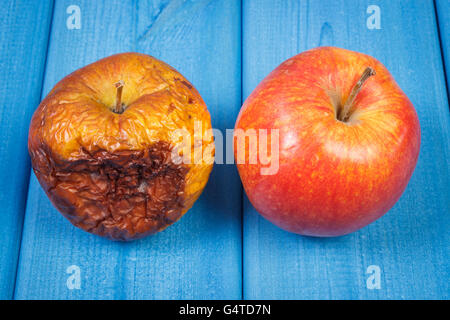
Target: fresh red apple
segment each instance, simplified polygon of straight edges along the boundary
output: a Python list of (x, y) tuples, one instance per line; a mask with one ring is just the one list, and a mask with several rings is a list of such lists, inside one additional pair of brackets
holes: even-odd
[[(266, 129), (270, 163), (261, 163), (261, 148), (257, 149), (258, 162), (250, 164), (249, 157), (253, 157), (250, 138), (235, 147), (235, 155), (240, 176), (248, 198), (257, 211), (274, 224), (288, 231), (308, 236), (337, 236), (350, 233), (363, 227), (384, 215), (397, 201), (405, 189), (416, 165), (420, 146), (420, 128), (416, 111), (408, 98), (398, 86), (389, 72), (379, 61), (367, 55), (334, 47), (322, 47), (304, 52), (285, 61), (267, 76), (256, 88), (246, 100), (237, 119), (235, 132), (247, 132), (252, 128), (259, 136), (262, 129)], [(278, 170), (270, 174), (265, 173), (262, 169), (270, 165)], [(272, 139), (275, 132), (280, 140)]]
[[(212, 168), (214, 155), (214, 141), (208, 133), (211, 128), (210, 116), (206, 106), (196, 89), (181, 74), (165, 63), (147, 55), (135, 53), (125, 53), (111, 56), (91, 64), (72, 73), (57, 83), (35, 111), (30, 125), (28, 145), (33, 168), (38, 180), (55, 207), (74, 225), (94, 234), (117, 240), (128, 240), (140, 238), (157, 232), (178, 220), (194, 203), (204, 188)], [(180, 161), (182, 150), (188, 150), (182, 157), (191, 160), (191, 152), (203, 155), (195, 161)], [(179, 152), (174, 148), (180, 146), (180, 135), (175, 133), (185, 132), (188, 137), (181, 137), (187, 146)]]

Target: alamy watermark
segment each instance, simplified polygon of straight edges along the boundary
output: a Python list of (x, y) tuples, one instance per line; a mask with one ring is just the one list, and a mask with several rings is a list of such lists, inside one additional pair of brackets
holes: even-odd
[(377, 289), (377, 290), (381, 289), (381, 268), (377, 265), (370, 265), (369, 267), (368, 265), (366, 272), (369, 276), (366, 281), (366, 285), (367, 289), (372, 290)]
[(68, 30), (81, 29), (81, 10), (79, 6), (75, 5), (71, 5), (67, 7), (66, 12), (69, 16), (67, 18), (66, 22), (66, 26)]
[(377, 30), (381, 29), (381, 10), (379, 6), (375, 5), (369, 5), (367, 8), (366, 13), (370, 15), (369, 16), (366, 21), (366, 25), (369, 30)]
[(81, 289), (81, 270), (79, 266), (75, 265), (70, 265), (72, 266), (67, 267), (66, 272), (69, 276), (66, 281), (66, 285), (69, 290), (77, 290)]
[[(177, 164), (210, 164), (214, 163), (219, 164), (239, 164), (259, 165), (261, 175), (273, 175), (277, 173), (279, 169), (279, 129), (249, 129), (245, 130), (241, 129), (226, 129), (225, 134), (225, 138), (221, 130), (213, 129), (203, 130), (201, 121), (195, 121), (193, 135), (185, 128), (177, 129), (172, 133), (173, 139), (176, 143), (172, 151), (172, 161)], [(213, 156), (214, 148), (215, 144), (215, 155)], [(210, 142), (214, 139), (214, 145)]]

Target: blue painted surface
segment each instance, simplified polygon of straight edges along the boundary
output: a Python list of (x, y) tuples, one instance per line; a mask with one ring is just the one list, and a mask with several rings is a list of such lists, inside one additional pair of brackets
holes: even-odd
[[(237, 0), (184, 0), (120, 1), (58, 0), (54, 3), (41, 1), (10, 1), (4, 6), (6, 14), (0, 21), (0, 136), (3, 142), (0, 147), (0, 249), (0, 298), (35, 299), (156, 299), (160, 298), (237, 299), (311, 299), (450, 298), (449, 270), (450, 252), (450, 120), (443, 62), (449, 67), (450, 2), (445, 0), (401, 1), (377, 0), (381, 15), (381, 29), (370, 30), (366, 28), (367, 8), (373, 1), (242, 0), (242, 4)], [(321, 45), (333, 45), (368, 53), (385, 64), (417, 109), (422, 129), (422, 148), (417, 168), (404, 195), (388, 214), (373, 224), (351, 235), (333, 239), (313, 239), (286, 233), (262, 219), (245, 199), (243, 209), (241, 185), (233, 165), (216, 165), (204, 193), (194, 206), (180, 221), (157, 235), (131, 243), (116, 243), (93, 236), (75, 228), (54, 209), (32, 173), (27, 196), (28, 178), (30, 174), (26, 143), (29, 119), (41, 96), (47, 94), (56, 82), (75, 69), (114, 53), (136, 51), (154, 55), (175, 67), (195, 85), (208, 105), (214, 127), (223, 130), (233, 127), (241, 102), (241, 84), (244, 99), (264, 77), (282, 61), (300, 52)], [(366, 288), (367, 268), (372, 265), (379, 266), (381, 273), (381, 289), (370, 290)], [(77, 4), (81, 11), (81, 30), (68, 30), (66, 8)], [(66, 282), (78, 266), (81, 276), (81, 289), (70, 290)]]
[[(243, 94), (245, 98), (265, 76), (282, 61), (302, 51), (321, 45), (332, 45), (370, 54), (384, 63), (416, 107), (422, 128), (422, 144), (419, 162), (406, 191), (392, 210), (373, 224), (351, 235), (329, 239), (318, 239), (299, 236), (282, 231), (260, 217), (246, 199), (244, 212), (244, 299), (375, 299), (388, 298), (407, 299), (434, 298), (450, 298), (449, 270), (450, 252), (450, 189), (449, 168), (450, 146), (449, 113), (433, 1), (377, 1), (381, 15), (381, 29), (370, 30), (366, 27), (367, 7), (373, 2), (363, 1), (288, 1), (284, 2), (245, 0), (243, 10)], [(367, 268), (372, 265), (379, 266), (381, 273), (381, 289), (368, 290), (366, 286)]]
[(27, 135), (29, 121), (34, 108), (40, 101), (42, 81), (44, 72), (49, 26), (52, 8), (52, 1), (31, 2), (27, 1), (7, 1), (2, 3), (3, 13), (0, 22), (0, 139), (0, 253), (0, 299), (10, 299), (13, 295), (18, 253), (20, 246), (23, 219), (29, 175), (30, 164), (27, 149)]

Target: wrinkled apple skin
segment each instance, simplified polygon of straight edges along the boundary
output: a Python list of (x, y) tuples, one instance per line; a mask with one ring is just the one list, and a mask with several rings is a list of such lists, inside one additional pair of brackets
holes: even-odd
[[(310, 236), (337, 236), (347, 234), (359, 229), (379, 218), (395, 204), (405, 189), (417, 162), (420, 145), (420, 127), (416, 112), (410, 101), (396, 83), (386, 68), (377, 60), (367, 55), (333, 47), (321, 47), (302, 53), (287, 60), (274, 70), (261, 82), (244, 103), (237, 120), (235, 129), (279, 129), (279, 171), (273, 175), (261, 175), (260, 169), (266, 165), (245, 163), (237, 165), (248, 198), (257, 211), (268, 220), (287, 231)], [(336, 119), (336, 103), (344, 104), (352, 89), (366, 67), (372, 67), (377, 74), (368, 79), (354, 101), (355, 112), (347, 124)], [(248, 142), (245, 150), (248, 156)]]
[[(28, 147), (34, 171), (41, 185), (56, 208), (76, 226), (95, 234), (117, 240), (132, 240), (158, 232), (176, 221), (192, 206), (206, 185), (213, 163), (214, 143), (212, 137), (208, 138), (207, 131), (211, 129), (210, 115), (205, 104), (197, 91), (183, 76), (170, 66), (150, 56), (136, 53), (122, 53), (105, 58), (80, 69), (62, 79), (43, 100), (33, 115), (29, 131)], [(204, 151), (207, 147), (211, 152), (206, 152), (202, 162), (189, 164), (172, 162), (171, 151), (180, 138), (174, 135), (175, 130), (185, 128), (193, 138), (195, 121), (200, 124), (204, 141), (192, 140), (192, 144), (202, 142)], [(115, 85), (120, 79), (124, 82), (122, 102), (126, 110), (121, 114), (113, 112), (117, 90)]]

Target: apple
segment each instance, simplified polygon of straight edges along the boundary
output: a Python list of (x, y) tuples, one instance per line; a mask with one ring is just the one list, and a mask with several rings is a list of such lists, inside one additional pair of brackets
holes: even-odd
[[(42, 187), (54, 205), (72, 224), (89, 232), (115, 240), (132, 240), (160, 231), (175, 222), (193, 205), (205, 186), (212, 168), (214, 155), (214, 141), (206, 132), (211, 129), (210, 116), (206, 106), (196, 89), (177, 71), (165, 63), (147, 55), (135, 53), (124, 53), (108, 57), (77, 70), (60, 81), (43, 100), (32, 117), (29, 132), (28, 146), (34, 172)], [(204, 151), (200, 161), (182, 161), (174, 156), (180, 137), (174, 133), (183, 129), (190, 137), (188, 148), (201, 145), (200, 152)], [(175, 155), (182, 155), (183, 150)]]
[[(285, 61), (268, 75), (247, 98), (239, 114), (235, 127), (235, 132), (253, 130), (259, 135), (262, 129), (268, 131), (267, 146), (271, 153), (270, 161), (278, 161), (276, 173), (264, 174), (261, 169), (268, 165), (261, 162), (261, 148), (257, 150), (258, 162), (250, 163), (249, 156), (255, 156), (251, 151), (249, 139), (235, 149), (238, 170), (246, 193), (254, 208), (264, 217), (282, 229), (303, 235), (329, 237), (351, 233), (369, 224), (384, 215), (397, 201), (405, 189), (416, 165), (420, 147), (420, 127), (415, 109), (386, 68), (374, 58), (364, 54), (333, 47), (320, 47), (299, 54)], [(272, 138), (275, 132), (279, 138), (274, 145)], [(240, 156), (244, 161), (239, 162)]]

